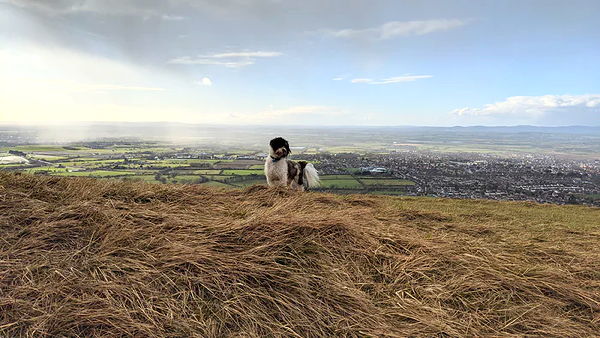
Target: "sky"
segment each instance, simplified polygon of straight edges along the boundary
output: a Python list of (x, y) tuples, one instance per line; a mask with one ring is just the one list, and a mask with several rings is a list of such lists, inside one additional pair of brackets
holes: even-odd
[(368, 0), (302, 0), (0, 0), (0, 122), (49, 124), (80, 121), (164, 121), (213, 124), (258, 125), (369, 125), (460, 126), (481, 125), (600, 126), (600, 1), (594, 0)]

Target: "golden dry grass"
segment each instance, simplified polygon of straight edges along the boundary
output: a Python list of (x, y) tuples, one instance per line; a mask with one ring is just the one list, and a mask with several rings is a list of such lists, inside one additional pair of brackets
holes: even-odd
[(256, 186), (243, 190), (222, 190), (206, 187), (117, 182), (80, 178), (43, 177), (21, 174), (0, 173), (0, 336), (282, 336), (504, 336), (508, 335), (569, 336), (595, 336), (600, 330), (600, 208), (421, 198), (401, 198), (300, 193)]

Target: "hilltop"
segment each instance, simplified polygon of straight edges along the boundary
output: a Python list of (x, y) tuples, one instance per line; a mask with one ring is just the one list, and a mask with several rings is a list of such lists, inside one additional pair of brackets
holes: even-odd
[(321, 193), (300, 193), (254, 186), (239, 191), (192, 185), (168, 185), (75, 178), (39, 176), (0, 172), (0, 336), (34, 335), (79, 336), (129, 335), (146, 336), (388, 336), (474, 336), (507, 335), (592, 336), (600, 332), (600, 208), (577, 206), (540, 205), (535, 203), (353, 195), (343, 196)]

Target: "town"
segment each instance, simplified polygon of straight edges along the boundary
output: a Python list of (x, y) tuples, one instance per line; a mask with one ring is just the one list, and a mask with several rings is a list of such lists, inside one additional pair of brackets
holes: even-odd
[(310, 159), (320, 160), (322, 172), (329, 174), (339, 174), (351, 167), (382, 167), (386, 169), (386, 173), (375, 173), (371, 175), (384, 175), (412, 181), (414, 185), (405, 187), (407, 195), (415, 195), (461, 198), (479, 198), (505, 200), (529, 200), (543, 203), (574, 204), (589, 204), (600, 205), (600, 160), (584, 160), (580, 161), (566, 160), (550, 156), (525, 155), (510, 157), (503, 157), (495, 155), (472, 153), (439, 153), (414, 151), (385, 155), (358, 156), (351, 154), (327, 155), (310, 156)]

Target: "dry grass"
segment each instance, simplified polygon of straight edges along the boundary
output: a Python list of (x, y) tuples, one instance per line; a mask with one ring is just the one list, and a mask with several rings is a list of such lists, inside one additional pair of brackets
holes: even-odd
[(420, 198), (400, 198), (298, 193), (255, 186), (242, 191), (203, 187), (114, 182), (81, 178), (64, 178), (0, 173), (0, 336), (239, 336), (488, 336), (521, 335), (558, 336), (594, 336), (600, 331), (600, 209), (594, 208)]

